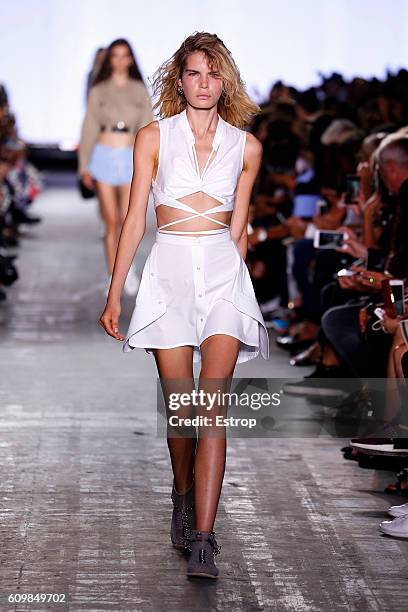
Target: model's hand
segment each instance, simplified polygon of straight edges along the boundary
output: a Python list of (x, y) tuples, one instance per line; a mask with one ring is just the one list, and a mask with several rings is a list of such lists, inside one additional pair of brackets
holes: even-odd
[(93, 190), (95, 189), (94, 182), (94, 181), (91, 175), (87, 172), (86, 172), (81, 175), (81, 179), (86, 188)]
[(121, 310), (120, 304), (112, 304), (108, 302), (98, 322), (110, 336), (114, 337), (115, 339), (123, 341), (124, 337), (119, 332), (118, 323)]

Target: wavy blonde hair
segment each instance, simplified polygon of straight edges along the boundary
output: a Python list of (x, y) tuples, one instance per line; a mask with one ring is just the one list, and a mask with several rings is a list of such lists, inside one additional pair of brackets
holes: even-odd
[(163, 118), (172, 116), (181, 112), (186, 108), (187, 102), (183, 93), (178, 93), (178, 79), (182, 76), (188, 56), (194, 52), (199, 51), (204, 53), (210, 66), (216, 66), (223, 80), (222, 94), (218, 102), (218, 113), (227, 122), (237, 127), (241, 128), (248, 124), (253, 116), (261, 112), (260, 107), (250, 99), (238, 68), (230, 52), (218, 36), (210, 33), (196, 31), (185, 39), (176, 52), (157, 69), (151, 82), (153, 98), (157, 99), (153, 106), (153, 110), (159, 109), (159, 115)]

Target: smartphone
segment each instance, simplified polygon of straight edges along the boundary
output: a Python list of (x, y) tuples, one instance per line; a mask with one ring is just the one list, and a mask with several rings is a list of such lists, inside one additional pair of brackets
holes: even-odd
[(327, 214), (329, 210), (328, 203), (324, 200), (321, 199), (316, 202), (316, 214), (321, 216)]
[(343, 268), (337, 272), (337, 277), (351, 277), (357, 274), (357, 272), (346, 268)]
[(360, 176), (352, 174), (346, 174), (346, 181), (345, 204), (355, 204), (360, 191)]
[(316, 230), (314, 237), (314, 247), (322, 249), (335, 249), (342, 246), (345, 239), (345, 234), (342, 232), (333, 231), (325, 230)]
[(383, 272), (387, 255), (387, 251), (383, 249), (373, 248), (368, 248), (368, 254), (366, 264), (366, 269), (373, 271)]
[(366, 258), (360, 258), (355, 260), (351, 263), (355, 266), (364, 267), (367, 269), (366, 266)]
[(384, 307), (385, 311), (390, 318), (395, 318), (398, 316), (405, 314), (404, 293), (404, 281), (400, 279), (384, 279), (382, 282), (382, 286), (384, 298)]
[(393, 303), (397, 316), (404, 314), (405, 305), (404, 304), (404, 281), (397, 279), (390, 280), (391, 296), (391, 302)]

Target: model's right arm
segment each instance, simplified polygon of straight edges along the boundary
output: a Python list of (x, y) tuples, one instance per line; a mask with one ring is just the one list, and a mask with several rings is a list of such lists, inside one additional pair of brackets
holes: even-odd
[(157, 121), (153, 121), (138, 131), (135, 140), (133, 154), (133, 173), (130, 191), (128, 211), (122, 227), (116, 255), (108, 301), (115, 303), (119, 301), (122, 289), (137, 249), (144, 235), (146, 227), (146, 214), (155, 160), (157, 156), (159, 141), (159, 129)]

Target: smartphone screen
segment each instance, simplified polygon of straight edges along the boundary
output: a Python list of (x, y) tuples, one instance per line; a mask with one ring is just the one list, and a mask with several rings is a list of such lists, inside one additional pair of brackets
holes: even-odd
[(386, 250), (382, 249), (374, 248), (368, 248), (367, 264), (366, 265), (367, 270), (382, 272), (384, 270), (385, 262), (387, 254)]
[(354, 175), (348, 174), (346, 177), (346, 190), (345, 201), (347, 204), (351, 204), (356, 203), (357, 199), (360, 189), (360, 178), (358, 175)]
[(397, 316), (404, 314), (404, 282), (397, 280), (390, 280), (391, 296), (391, 301), (393, 302)]
[(326, 231), (318, 230), (315, 235), (314, 246), (318, 248), (329, 249), (335, 249), (342, 246), (344, 241), (344, 232)]

